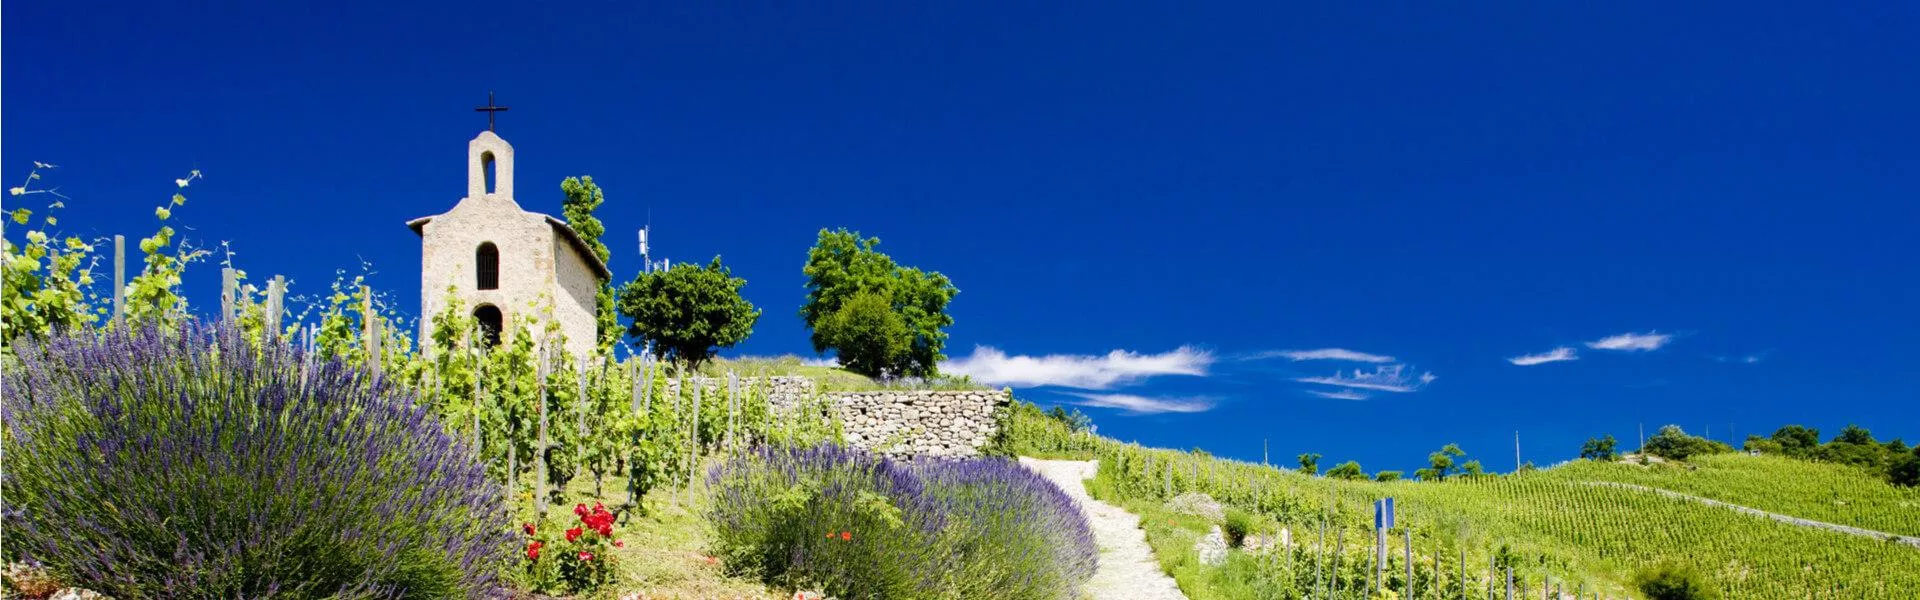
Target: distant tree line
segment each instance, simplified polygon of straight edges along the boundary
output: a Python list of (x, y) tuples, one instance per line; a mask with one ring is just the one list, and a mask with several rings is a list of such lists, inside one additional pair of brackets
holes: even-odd
[[(1920, 446), (1910, 446), (1898, 438), (1883, 442), (1876, 440), (1868, 430), (1857, 425), (1849, 425), (1827, 442), (1821, 444), (1819, 430), (1795, 424), (1779, 428), (1770, 436), (1750, 435), (1743, 444), (1743, 450), (1806, 460), (1850, 465), (1885, 478), (1895, 485), (1920, 486)], [(1638, 454), (1672, 460), (1685, 460), (1694, 456), (1732, 452), (1736, 450), (1729, 444), (1688, 434), (1679, 425), (1665, 425), (1653, 436), (1646, 439)], [(1586, 440), (1580, 455), (1582, 459), (1610, 461), (1619, 459), (1613, 435)]]

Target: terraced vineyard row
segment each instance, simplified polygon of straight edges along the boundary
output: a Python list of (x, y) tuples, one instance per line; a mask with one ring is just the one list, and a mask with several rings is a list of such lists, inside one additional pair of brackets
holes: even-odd
[(1401, 507), (1402, 524), (1411, 527), (1416, 551), (1453, 565), (1464, 550), (1467, 566), (1483, 565), (1498, 555), (1528, 582), (1549, 578), (1620, 596), (1636, 570), (1664, 561), (1692, 565), (1731, 598), (1910, 598), (1920, 587), (1920, 551), (1900, 545), (1789, 525), (1645, 491), (1592, 485), (1583, 470), (1560, 468), (1503, 476), (1455, 477), (1443, 482), (1396, 482), (1344, 481), (1310, 476), (1260, 465), (1108, 442), (1099, 448), (1102, 484), (1125, 497), (1163, 499), (1188, 491), (1206, 492), (1221, 501), (1262, 512), (1297, 531), (1315, 530), (1323, 517), (1362, 540), (1369, 540), (1370, 505), (1376, 498), (1395, 496)]
[(1920, 489), (1896, 487), (1852, 467), (1780, 457), (1727, 454), (1695, 457), (1686, 465), (1643, 465), (1581, 461), (1558, 467), (1554, 471), (1590, 481), (1608, 481), (1641, 485), (1683, 493), (1785, 515), (1901, 535), (1920, 536)]

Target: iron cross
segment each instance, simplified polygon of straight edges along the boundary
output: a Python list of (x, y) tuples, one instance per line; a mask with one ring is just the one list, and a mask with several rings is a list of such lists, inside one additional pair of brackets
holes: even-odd
[(489, 94), (488, 105), (481, 107), (477, 107), (473, 110), (477, 112), (486, 112), (488, 119), (488, 131), (494, 131), (494, 116), (496, 112), (509, 110), (508, 106), (496, 106), (494, 100), (494, 93), (490, 91)]

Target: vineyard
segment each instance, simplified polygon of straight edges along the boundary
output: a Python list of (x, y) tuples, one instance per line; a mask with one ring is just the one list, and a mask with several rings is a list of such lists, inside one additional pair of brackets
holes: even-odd
[[(1896, 529), (1913, 518), (1912, 492), (1832, 465), (1794, 465), (1742, 456), (1713, 457), (1693, 472), (1679, 466), (1655, 472), (1636, 465), (1578, 463), (1508, 475), (1458, 475), (1432, 482), (1342, 480), (1180, 451), (1144, 448), (1096, 436), (1066, 432), (1017, 409), (1010, 436), (1019, 446), (1059, 453), (1077, 450), (1100, 461), (1098, 476), (1087, 484), (1095, 496), (1141, 513), (1164, 564), (1193, 598), (1363, 597), (1370, 586), (1384, 586), (1392, 597), (1407, 597), (1407, 555), (1413, 560), (1414, 598), (1477, 598), (1506, 587), (1508, 566), (1517, 589), (1534, 598), (1551, 589), (1583, 597), (1627, 597), (1635, 573), (1654, 564), (1681, 565), (1699, 573), (1728, 598), (1909, 598), (1920, 585), (1920, 550), (1894, 543), (1796, 526), (1646, 491), (1592, 484), (1598, 481), (1625, 481), (1743, 503), (1814, 519), (1826, 517)], [(1266, 520), (1269, 535), (1291, 543), (1284, 552), (1234, 553), (1223, 566), (1203, 569), (1192, 563), (1192, 544), (1206, 529), (1158, 507), (1187, 492), (1200, 492)], [(1387, 532), (1389, 558), (1380, 582), (1374, 583), (1372, 502), (1388, 496), (1399, 504), (1399, 527)], [(1770, 478), (1769, 487), (1736, 485)]]
[(1773, 456), (1753, 456), (1725, 454), (1696, 457), (1683, 466), (1654, 464), (1649, 466), (1581, 461), (1556, 468), (1582, 480), (1619, 482), (1663, 489), (1797, 517), (1903, 535), (1920, 535), (1920, 489), (1897, 487), (1852, 467)]

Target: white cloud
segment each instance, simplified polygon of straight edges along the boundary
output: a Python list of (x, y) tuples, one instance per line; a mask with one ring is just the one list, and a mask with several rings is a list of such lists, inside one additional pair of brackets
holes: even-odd
[(1117, 349), (1105, 355), (1078, 355), (1010, 356), (990, 346), (976, 346), (971, 356), (949, 361), (941, 366), (942, 371), (969, 376), (974, 380), (988, 385), (1020, 387), (1056, 386), (1086, 389), (1106, 389), (1156, 376), (1167, 375), (1205, 376), (1214, 360), (1212, 353), (1185, 346), (1161, 354), (1142, 354)]
[(1764, 359), (1764, 356), (1756, 354), (1757, 355), (1750, 355), (1743, 358), (1742, 361), (1748, 364), (1754, 364), (1759, 362)]
[(1646, 333), (1625, 333), (1607, 337), (1602, 339), (1586, 343), (1586, 346), (1594, 349), (1620, 351), (1648, 351), (1655, 350), (1669, 343), (1672, 339), (1672, 335), (1651, 331)]
[(1579, 360), (1573, 348), (1564, 346), (1555, 348), (1547, 352), (1513, 357), (1507, 359), (1510, 363), (1520, 366), (1530, 366), (1554, 362)]
[(822, 367), (838, 367), (839, 365), (837, 358), (817, 357), (802, 357), (800, 362), (803, 366)]
[(1372, 372), (1355, 369), (1350, 373), (1338, 372), (1330, 376), (1296, 378), (1297, 382), (1320, 384), (1351, 388), (1404, 393), (1417, 391), (1438, 378), (1430, 372), (1424, 372), (1415, 377), (1403, 364), (1377, 366)]
[(1152, 398), (1127, 394), (1089, 394), (1075, 393), (1070, 395), (1080, 398), (1075, 404), (1087, 406), (1122, 409), (1129, 414), (1194, 413), (1207, 411), (1215, 406), (1214, 399), (1202, 397), (1182, 398)]
[(1308, 350), (1284, 350), (1260, 352), (1249, 356), (1250, 359), (1262, 359), (1283, 357), (1295, 361), (1318, 360), (1333, 360), (1375, 363), (1389, 363), (1394, 361), (1394, 357), (1350, 350), (1342, 348), (1323, 348)]
[(1356, 390), (1348, 389), (1342, 389), (1333, 391), (1308, 390), (1307, 393), (1323, 398), (1346, 400), (1365, 400), (1371, 397), (1367, 394)]

